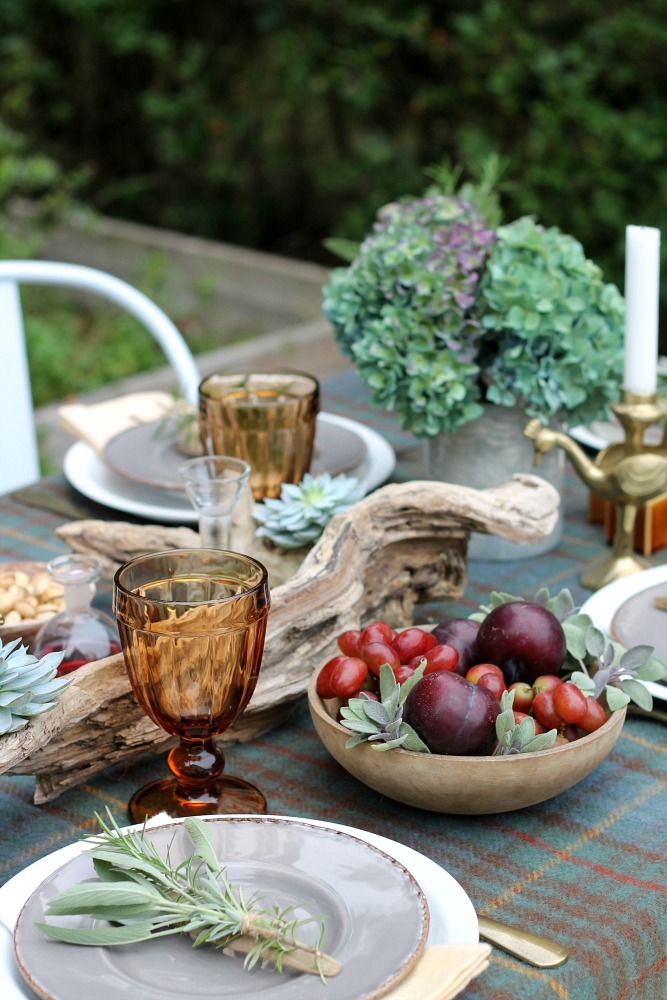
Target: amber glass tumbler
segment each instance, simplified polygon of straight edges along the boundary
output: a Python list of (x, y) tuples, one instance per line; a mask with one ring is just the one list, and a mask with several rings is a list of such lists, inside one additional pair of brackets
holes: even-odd
[(199, 393), (199, 425), (205, 452), (210, 455), (229, 455), (246, 461), (251, 467), (250, 484), (255, 500), (260, 501), (267, 497), (279, 497), (282, 483), (298, 483), (310, 468), (319, 406), (319, 384), (313, 376), (289, 371), (258, 372), (260, 371), (212, 375), (201, 382)]
[(113, 609), (116, 615), (127, 672), (137, 701), (154, 723), (181, 741), (167, 756), (172, 776), (152, 782), (133, 794), (128, 810), (133, 821), (139, 822), (164, 810), (173, 817), (209, 813), (265, 813), (267, 804), (261, 792), (247, 781), (223, 774), (225, 758), (212, 738), (226, 730), (242, 713), (253, 694), (260, 670), (270, 600), (266, 567), (249, 556), (219, 549), (181, 549), (147, 554), (122, 565), (114, 577)]

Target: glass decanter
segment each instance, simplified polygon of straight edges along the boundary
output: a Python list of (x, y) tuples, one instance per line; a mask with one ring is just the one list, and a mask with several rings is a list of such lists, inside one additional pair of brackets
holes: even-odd
[(95, 582), (101, 574), (102, 564), (95, 557), (72, 554), (56, 557), (47, 564), (47, 568), (53, 579), (63, 587), (64, 592), (65, 610), (48, 619), (38, 632), (33, 645), (33, 655), (40, 657), (52, 651), (64, 651), (65, 655), (58, 669), (58, 675), (63, 675), (73, 671), (86, 663), (118, 653), (120, 649), (119, 635), (116, 622), (111, 616), (93, 607), (92, 600), (95, 594)]

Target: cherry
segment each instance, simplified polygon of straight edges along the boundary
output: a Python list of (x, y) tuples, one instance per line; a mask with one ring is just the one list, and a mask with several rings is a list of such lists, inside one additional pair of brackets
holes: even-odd
[(438, 644), (435, 636), (431, 633), (427, 632), (420, 628), (413, 627), (398, 633), (395, 638), (391, 641), (391, 644), (398, 654), (402, 663), (407, 663), (416, 656), (421, 656), (428, 650), (434, 647)]
[(552, 696), (554, 709), (563, 722), (570, 724), (579, 724), (586, 715), (587, 707), (587, 698), (577, 686), (569, 681), (555, 687), (552, 692)]
[(484, 687), (489, 690), (499, 701), (506, 689), (505, 678), (490, 671), (481, 676), (477, 682), (480, 687)]
[(515, 682), (509, 686), (508, 690), (514, 693), (514, 697), (513, 706), (516, 711), (525, 712), (529, 712), (536, 693), (533, 687), (524, 682)]
[(494, 673), (501, 677), (504, 677), (502, 670), (494, 664), (488, 663), (478, 663), (469, 669), (464, 677), (472, 683), (478, 683), (481, 676), (489, 672)]
[(400, 659), (398, 654), (393, 647), (383, 642), (374, 641), (362, 647), (362, 658), (368, 666), (372, 674), (379, 676), (381, 666), (386, 663), (393, 669), (400, 665)]
[(562, 679), (558, 676), (545, 674), (537, 677), (533, 683), (532, 687), (535, 694), (545, 691), (552, 691), (559, 685), (563, 683)]

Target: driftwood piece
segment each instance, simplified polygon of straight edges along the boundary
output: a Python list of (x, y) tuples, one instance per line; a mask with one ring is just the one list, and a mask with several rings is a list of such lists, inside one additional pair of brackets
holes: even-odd
[[(120, 565), (137, 556), (150, 551), (160, 551), (176, 548), (199, 547), (199, 534), (189, 527), (167, 527), (153, 524), (139, 525), (128, 522), (81, 519), (57, 527), (55, 534), (76, 553), (97, 556), (101, 562), (103, 576), (110, 580)], [(251, 514), (255, 505), (249, 487), (243, 493), (234, 510), (232, 525), (232, 547), (236, 550), (255, 556), (267, 567), (271, 587), (280, 585), (295, 574), (309, 549), (281, 550), (256, 537), (257, 524)]]
[[(334, 519), (293, 578), (274, 589), (261, 674), (255, 693), (245, 713), (222, 740), (249, 740), (284, 719), (305, 691), (311, 672), (322, 664), (339, 633), (380, 616), (397, 626), (410, 623), (415, 604), (420, 598), (456, 599), (465, 590), (468, 539), (472, 531), (493, 533), (514, 541), (536, 542), (551, 533), (557, 517), (558, 494), (550, 485), (535, 476), (519, 475), (503, 487), (482, 491), (430, 481), (386, 486), (358, 502), (350, 510)], [(24, 731), (0, 739), (0, 772), (36, 774), (35, 802), (44, 802), (111, 765), (147, 750), (161, 750), (173, 741), (151, 723), (134, 700), (120, 655), (81, 668), (53, 711), (32, 721)]]
[(111, 522), (90, 519), (74, 521), (55, 528), (56, 537), (67, 544), (75, 553), (96, 556), (101, 560), (103, 576), (111, 579), (120, 565), (146, 552), (180, 548), (197, 547), (199, 543), (198, 533), (187, 527), (169, 527), (158, 525), (138, 525), (127, 522)]

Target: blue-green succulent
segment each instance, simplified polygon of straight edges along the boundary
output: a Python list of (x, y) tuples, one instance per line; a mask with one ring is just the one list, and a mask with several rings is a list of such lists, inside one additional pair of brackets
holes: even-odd
[(57, 670), (64, 657), (64, 652), (51, 652), (39, 659), (27, 651), (19, 638), (3, 645), (0, 638), (0, 735), (17, 732), (26, 726), (31, 718), (48, 711), (54, 707), (58, 696), (71, 682), (73, 678), (57, 678)]
[(370, 390), (372, 403), (394, 412), (402, 426), (423, 438), (451, 432), (482, 414), (482, 402), (524, 406), (528, 415), (577, 424), (604, 416), (607, 404), (617, 398), (622, 374), (624, 302), (615, 286), (604, 283), (600, 269), (587, 258), (579, 242), (555, 228), (546, 229), (529, 217), (491, 229), (476, 206), (454, 195), (431, 193), (425, 197), (388, 205), (348, 268), (336, 269), (324, 291), (323, 313), (332, 321), (341, 350), (351, 358)]
[(256, 535), (268, 539), (278, 547), (292, 549), (312, 544), (320, 537), (330, 520), (337, 514), (345, 511), (365, 493), (358, 479), (341, 475), (332, 478), (328, 472), (316, 477), (307, 473), (299, 484), (282, 484), (280, 498), (268, 498), (255, 507), (253, 516), (261, 524)]

